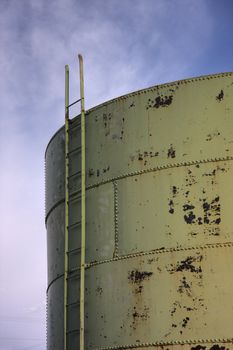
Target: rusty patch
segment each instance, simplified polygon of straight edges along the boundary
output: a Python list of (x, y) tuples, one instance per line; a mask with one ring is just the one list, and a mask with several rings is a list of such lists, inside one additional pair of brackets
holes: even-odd
[(168, 95), (170, 96), (165, 95), (164, 97), (161, 93), (161, 95), (154, 98), (154, 100), (153, 100), (149, 98), (147, 104), (146, 109), (153, 108), (157, 108), (157, 109), (161, 107), (167, 107), (172, 104), (173, 100), (173, 95)]
[(147, 279), (147, 280), (152, 276), (153, 272), (143, 271), (133, 270), (129, 272), (128, 279), (134, 283), (140, 283), (144, 280)]
[(197, 257), (188, 256), (186, 259), (181, 261), (176, 268), (176, 271), (188, 271), (196, 273), (201, 273), (202, 271), (201, 267), (200, 266), (196, 267), (192, 264), (197, 261), (201, 262), (200, 261), (202, 260), (202, 256), (199, 256), (197, 260)]
[(103, 168), (103, 173), (105, 173), (110, 170), (110, 166), (109, 166), (105, 168)]
[(174, 198), (176, 196), (178, 192), (178, 188), (176, 186), (172, 186), (172, 193)]
[(99, 295), (102, 295), (103, 291), (104, 290), (100, 287), (98, 287), (97, 286), (96, 291)]
[(180, 282), (180, 286), (178, 288), (178, 292), (181, 293), (185, 293), (189, 296), (191, 296), (191, 292), (190, 290), (191, 288), (189, 284), (187, 283), (185, 275)]
[(206, 141), (210, 141), (214, 138), (220, 136), (220, 132), (219, 131), (216, 131), (212, 132), (213, 133), (207, 135)]
[(183, 319), (182, 323), (182, 327), (185, 328), (186, 327), (188, 322), (190, 318), (188, 317), (187, 317)]
[(220, 168), (222, 167), (217, 166), (217, 168), (213, 170), (214, 171), (207, 173), (205, 173), (201, 176), (211, 176), (209, 177), (214, 176), (215, 176), (217, 172), (221, 171), (222, 172), (226, 171), (226, 169), (224, 168)]
[(217, 196), (211, 201), (207, 201), (207, 199), (206, 198), (202, 199), (200, 197), (199, 201), (203, 203), (202, 204), (203, 216), (196, 217), (195, 212), (194, 213), (195, 206), (189, 202), (184, 204), (183, 207), (183, 211), (185, 212), (184, 219), (187, 224), (196, 224), (200, 225), (204, 224), (209, 225), (215, 225), (213, 224), (219, 225), (221, 222), (221, 211), (220, 198), (221, 197)]
[(174, 214), (174, 204), (173, 200), (170, 200), (168, 204), (169, 206), (169, 212), (170, 214)]
[(184, 204), (183, 207), (184, 212), (185, 211), (195, 209), (195, 206), (190, 204)]
[(166, 96), (160, 95), (162, 96), (158, 96), (155, 98), (153, 107), (157, 108), (162, 107), (167, 107), (171, 104), (173, 100), (173, 96), (172, 95)]
[(216, 96), (216, 100), (219, 102), (223, 100), (224, 98), (224, 93), (222, 89), (221, 89), (220, 93)]
[(195, 223), (195, 221), (196, 215), (192, 212), (194, 211), (190, 211), (190, 212), (184, 215), (184, 219), (187, 224), (191, 224)]
[(176, 152), (172, 145), (171, 144), (169, 150), (168, 148), (167, 157), (170, 158), (175, 158), (176, 154)]
[(88, 171), (88, 176), (90, 177), (94, 175), (95, 173), (93, 168), (90, 168)]
[(203, 257), (202, 255), (197, 255), (199, 256), (189, 256), (184, 260), (179, 261), (176, 266), (171, 269), (168, 269), (168, 271), (172, 273), (177, 272), (181, 272), (186, 271), (194, 273), (201, 273), (202, 271), (201, 265), (195, 266), (194, 263), (199, 263), (202, 261)]
[(132, 315), (135, 322), (136, 317), (137, 318), (141, 318), (139, 319), (145, 320), (149, 318), (149, 317), (148, 313), (149, 309), (150, 308), (144, 307), (144, 311), (140, 313), (135, 310)]
[[(220, 224), (221, 220), (220, 215), (221, 206), (219, 202), (220, 199), (219, 196), (216, 196), (209, 204), (206, 199), (203, 199), (204, 220), (204, 223), (209, 224)], [(212, 217), (212, 221), (211, 219)]]
[(198, 345), (191, 347), (191, 350), (205, 350), (206, 348), (206, 346)]

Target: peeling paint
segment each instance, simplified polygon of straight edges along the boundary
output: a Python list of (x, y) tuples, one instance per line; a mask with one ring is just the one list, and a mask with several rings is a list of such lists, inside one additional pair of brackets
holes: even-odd
[(129, 272), (128, 279), (134, 283), (140, 283), (144, 280), (148, 280), (153, 274), (153, 272), (143, 271), (135, 270), (133, 270)]
[(222, 89), (219, 94), (216, 96), (216, 100), (219, 102), (223, 100), (224, 98), (224, 93)]
[(167, 158), (175, 158), (176, 156), (176, 152), (172, 145), (170, 145), (170, 147), (167, 152)]

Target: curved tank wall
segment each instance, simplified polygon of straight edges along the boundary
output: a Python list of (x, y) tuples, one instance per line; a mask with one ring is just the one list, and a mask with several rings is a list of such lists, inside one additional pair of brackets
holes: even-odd
[[(232, 349), (233, 302), (233, 226), (232, 221), (233, 209), (233, 73), (226, 73), (180, 81), (143, 90), (112, 100), (88, 111), (86, 117), (86, 179), (87, 185), (86, 198), (86, 260), (88, 264), (86, 271), (85, 319), (86, 349), (115, 349), (144, 348), (184, 350), (219, 350)], [(64, 260), (64, 128), (60, 128), (50, 142), (46, 152), (46, 221), (48, 241), (48, 350), (63, 350), (63, 284)], [(80, 155), (80, 122), (76, 117), (71, 124), (70, 143), (71, 149), (70, 158), (70, 191), (75, 193), (80, 183), (80, 176), (78, 167)], [(77, 225), (80, 201), (76, 196), (71, 212), (70, 249), (80, 247), (80, 229)], [(79, 309), (75, 305), (69, 313), (68, 323), (73, 332), (70, 336), (69, 350), (78, 348)], [(79, 298), (79, 278), (76, 274), (68, 290), (69, 299), (74, 302)], [(70, 261), (70, 268), (79, 266), (80, 257), (78, 252)]]

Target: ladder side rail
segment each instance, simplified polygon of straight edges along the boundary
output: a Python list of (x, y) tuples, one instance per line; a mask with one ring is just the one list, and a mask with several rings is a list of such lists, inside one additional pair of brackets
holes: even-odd
[(80, 269), (81, 267), (80, 276), (80, 350), (84, 350), (84, 330), (85, 310), (84, 306), (85, 302), (85, 253), (86, 245), (85, 247), (86, 235), (86, 185), (85, 174), (86, 160), (85, 158), (86, 154), (85, 150), (86, 146), (85, 141), (85, 113), (84, 92), (84, 88), (83, 65), (83, 59), (81, 55), (78, 55), (79, 61), (80, 83), (81, 117), (81, 264)]
[(67, 64), (65, 67), (65, 226), (64, 249), (64, 350), (67, 350), (67, 315), (68, 293), (68, 252), (69, 246), (68, 242), (69, 230), (69, 67)]

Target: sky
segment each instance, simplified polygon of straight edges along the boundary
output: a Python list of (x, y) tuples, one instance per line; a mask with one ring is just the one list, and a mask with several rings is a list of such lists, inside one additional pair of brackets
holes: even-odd
[[(233, 71), (233, 48), (232, 44), (233, 24), (233, 1), (229, 0), (54, 0), (0, 0), (0, 205), (0, 350), (46, 350), (45, 335), (46, 331), (45, 318), (47, 271), (46, 232), (44, 222), (44, 152), (49, 139), (64, 123), (64, 64), (70, 64), (70, 101), (79, 98), (79, 87), (77, 54), (82, 53), (84, 61), (86, 108), (92, 107), (107, 100), (132, 91), (163, 83), (190, 77), (229, 71)], [(71, 115), (76, 115), (78, 111), (74, 108)]]

